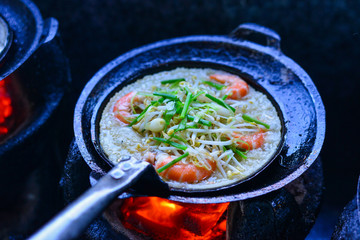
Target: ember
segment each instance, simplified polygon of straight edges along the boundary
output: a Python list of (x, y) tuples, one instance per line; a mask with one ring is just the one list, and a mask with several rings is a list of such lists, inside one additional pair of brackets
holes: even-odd
[(13, 111), (12, 103), (6, 84), (8, 81), (8, 79), (4, 79), (0, 81), (0, 141), (2, 140), (3, 136), (7, 134), (9, 132), (9, 128), (7, 122), (7, 120), (11, 115)]
[(189, 204), (176, 202), (156, 197), (139, 197), (126, 199), (122, 205), (120, 211), (121, 221), (126, 228), (138, 231), (155, 239), (194, 239), (198, 240), (213, 239), (225, 239), (226, 225), (226, 217), (225, 211), (230, 203), (212, 204)]
[(23, 124), (25, 124), (31, 110), (30, 103), (27, 99), (26, 95), (22, 89), (18, 76), (13, 74), (7, 77), (0, 81), (0, 144), (4, 142), (8, 138), (19, 130)]

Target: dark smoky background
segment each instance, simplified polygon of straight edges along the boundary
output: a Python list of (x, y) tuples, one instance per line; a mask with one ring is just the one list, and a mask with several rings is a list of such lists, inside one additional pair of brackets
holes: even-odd
[[(360, 100), (360, 1), (330, 0), (295, 1), (287, 0), (271, 0), (267, 1), (251, 0), (221, 0), (207, 1), (175, 0), (171, 1), (159, 0), (148, 1), (140, 0), (34, 0), (40, 9), (44, 18), (55, 17), (59, 21), (64, 50), (70, 61), (73, 82), (72, 89), (73, 105), (87, 81), (105, 64), (129, 50), (158, 40), (189, 35), (227, 35), (240, 24), (246, 22), (253, 22), (273, 29), (282, 37), (281, 46), (282, 51), (305, 69), (313, 80), (321, 95), (326, 109), (327, 128), (325, 141), (321, 154), (325, 179), (323, 208), (315, 227), (319, 231), (326, 231), (331, 233), (339, 215), (345, 205), (354, 197), (359, 173), (359, 139), (358, 135)], [(71, 122), (74, 105), (69, 107), (69, 114), (63, 119)]]

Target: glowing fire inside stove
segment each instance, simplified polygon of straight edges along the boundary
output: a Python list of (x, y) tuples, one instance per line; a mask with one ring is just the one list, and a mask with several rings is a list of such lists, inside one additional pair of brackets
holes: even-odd
[(9, 129), (7, 125), (7, 120), (11, 115), (13, 111), (12, 104), (12, 103), (9, 92), (7, 91), (6, 84), (8, 80), (6, 79), (0, 81), (0, 138), (9, 132)]
[(121, 207), (121, 220), (124, 226), (129, 229), (135, 230), (154, 239), (193, 239), (197, 240), (214, 239), (225, 239), (226, 225), (226, 220), (225, 211), (230, 203), (210, 204), (189, 204), (176, 202), (156, 197), (139, 197), (137, 198), (130, 198), (125, 200)]

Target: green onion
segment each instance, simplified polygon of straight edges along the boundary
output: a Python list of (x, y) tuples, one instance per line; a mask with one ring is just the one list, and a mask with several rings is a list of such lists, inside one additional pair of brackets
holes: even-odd
[(239, 143), (242, 143), (246, 145), (248, 147), (246, 148), (240, 148), (243, 149), (245, 152), (246, 153), (250, 150), (248, 150), (250, 147), (249, 143), (240, 139), (235, 139), (235, 141), (239, 146)]
[(180, 78), (178, 79), (173, 79), (161, 81), (161, 84), (169, 84), (178, 83), (186, 80), (184, 78)]
[(232, 146), (230, 146), (230, 149), (235, 153), (241, 157), (245, 159), (247, 159), (247, 156), (245, 154), (234, 147)]
[(187, 147), (181, 144), (171, 141), (167, 139), (155, 137), (153, 137), (154, 140), (168, 144), (172, 146), (181, 150), (186, 150), (187, 148)]
[(185, 101), (183, 109), (181, 113), (180, 118), (185, 118), (185, 117), (187, 114), (190, 104), (192, 100), (192, 93), (188, 93), (187, 97)]
[(193, 96), (192, 100), (193, 102), (196, 98), (197, 100), (198, 95), (199, 97), (200, 95), (206, 93), (203, 91), (198, 92), (195, 96)]
[(233, 112), (234, 112), (236, 111), (237, 110), (226, 103), (221, 99), (219, 99), (211, 95), (207, 94), (205, 94), (206, 97), (213, 101), (221, 106), (222, 106), (232, 111)]
[(187, 115), (180, 123), (178, 127), (175, 131), (176, 132), (183, 130), (187, 129), (186, 128), (187, 119)]
[(225, 86), (226, 85), (219, 84), (209, 81), (204, 81), (202, 82), (217, 89), (218, 90), (220, 90), (224, 88)]
[(174, 95), (170, 94), (155, 92), (154, 91), (153, 95), (158, 96), (169, 99), (176, 101), (179, 101), (178, 97)]
[(269, 129), (270, 127), (271, 126), (267, 124), (251, 117), (245, 114), (243, 114), (242, 117), (245, 121), (249, 122), (253, 122), (264, 126), (265, 128)]
[(152, 101), (150, 105), (149, 105), (140, 113), (138, 117), (137, 117), (127, 126), (129, 127), (133, 126), (136, 123), (142, 119), (149, 108), (150, 106), (154, 106), (154, 105), (156, 106), (164, 101), (164, 98), (161, 98), (157, 101)]
[(153, 94), (148, 92), (137, 92), (137, 95), (146, 96), (153, 96)]
[(186, 94), (188, 95), (190, 91), (189, 88), (185, 86), (183, 90), (185, 90)]
[(151, 104), (147, 106), (139, 115), (139, 116), (134, 119), (128, 126), (129, 127), (130, 127), (142, 119), (145, 115), (145, 114), (147, 111), (153, 104)]
[(172, 134), (170, 139), (173, 138), (177, 139), (185, 143), (187, 143), (187, 140), (177, 135), (173, 134)]
[(164, 115), (165, 125), (164, 130), (165, 132), (167, 128), (170, 123), (170, 121), (176, 113), (177, 111), (177, 102), (174, 102), (174, 104), (173, 109), (165, 111)]
[(193, 122), (192, 122), (188, 124), (187, 123), (185, 129), (190, 129), (191, 128), (195, 129), (199, 128), (197, 123)]
[[(209, 121), (201, 119), (200, 118), (198, 123), (203, 124), (201, 125), (205, 125), (211, 127), (212, 125), (213, 124)], [(190, 121), (194, 121), (195, 119), (195, 117), (190, 115), (187, 115), (187, 117)]]
[(229, 95), (224, 95), (222, 98), (222, 100), (225, 100), (228, 96)]
[(177, 103), (176, 106), (176, 113), (179, 114), (181, 113), (184, 106), (184, 104), (180, 102), (175, 102)]
[(186, 153), (175, 159), (165, 165), (157, 170), (158, 173), (160, 173), (170, 167), (178, 162), (189, 155), (189, 154), (187, 151)]
[(151, 104), (155, 106), (157, 106), (162, 103), (164, 103), (162, 102), (166, 99), (163, 98), (161, 98), (157, 101), (151, 101)]

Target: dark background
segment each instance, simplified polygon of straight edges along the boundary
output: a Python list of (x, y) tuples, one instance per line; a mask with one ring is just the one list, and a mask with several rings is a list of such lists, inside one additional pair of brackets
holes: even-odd
[[(354, 196), (360, 167), (358, 153), (360, 148), (358, 139), (360, 98), (360, 1), (323, 1), (319, 0), (307, 1), (275, 0), (262, 1), (250, 0), (217, 0), (213, 1), (203, 0), (175, 0), (171, 1), (161, 0), (146, 1), (140, 0), (35, 0), (44, 18), (51, 17), (58, 19), (65, 50), (70, 62), (73, 81), (72, 89), (73, 105), (88, 80), (105, 64), (128, 50), (149, 43), (163, 39), (182, 36), (207, 34), (224, 35), (228, 34), (238, 25), (245, 22), (253, 22), (274, 29), (282, 38), (281, 47), (283, 52), (305, 69), (313, 80), (323, 99), (327, 115), (327, 126), (326, 137), (321, 156), (324, 168), (325, 184), (324, 205), (315, 229), (311, 236), (331, 234), (338, 215), (342, 209)], [(64, 120), (72, 122), (72, 111)]]

